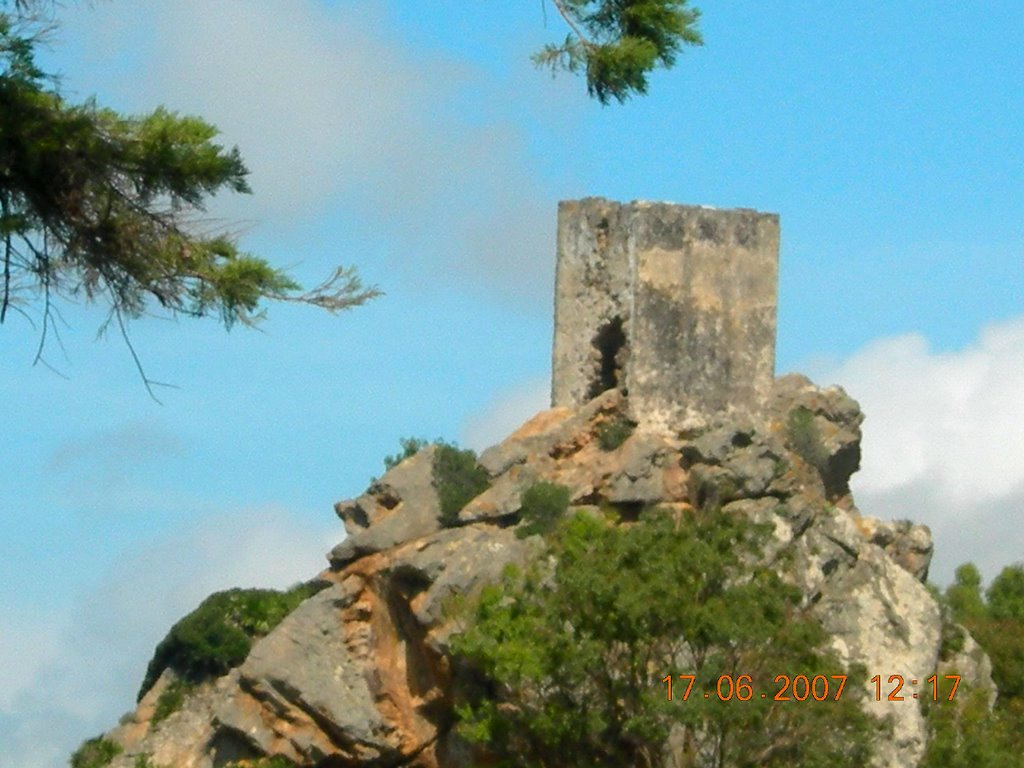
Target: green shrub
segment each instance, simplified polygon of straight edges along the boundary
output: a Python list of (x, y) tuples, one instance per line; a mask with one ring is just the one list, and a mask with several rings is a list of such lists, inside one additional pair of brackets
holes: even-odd
[(806, 461), (820, 471), (825, 467), (828, 459), (828, 452), (824, 445), (820, 432), (815, 421), (814, 413), (806, 407), (800, 406), (789, 411), (787, 423), (787, 431), (791, 448)]
[[(954, 620), (963, 624), (987, 654), (992, 664), (992, 678), (998, 693), (994, 708), (989, 706), (989, 692), (983, 688), (971, 689), (965, 684), (957, 691), (955, 701), (947, 702), (945, 693), (940, 692), (940, 701), (932, 702), (927, 697), (924, 708), (931, 735), (922, 768), (967, 768), (971, 766), (998, 766), (1002, 768), (1024, 768), (1024, 640), (1024, 568), (1019, 565), (1005, 567), (986, 590), (982, 590), (982, 578), (979, 569), (970, 562), (956, 568), (954, 583), (947, 587), (941, 598)], [(963, 646), (963, 633), (948, 644), (944, 626), (943, 652), (954, 651)]]
[(986, 593), (990, 613), (993, 619), (998, 620), (1015, 621), (1024, 624), (1024, 564), (1017, 564), (1004, 567), (1002, 571), (993, 580)]
[[(468, 608), (463, 630), (451, 637), (456, 663), (471, 671), (455, 694), (458, 733), (482, 750), (476, 763), (501, 766), (542, 765), (551, 768), (658, 765), (665, 763), (668, 734), (678, 734), (679, 764), (692, 765), (697, 754), (709, 765), (803, 768), (858, 768), (871, 763), (871, 745), (887, 738), (887, 726), (861, 709), (867, 691), (854, 684), (867, 670), (852, 667), (843, 699), (820, 706), (777, 706), (770, 696), (718, 701), (722, 675), (739, 684), (747, 675), (755, 689), (770, 695), (775, 675), (834, 676), (843, 670), (821, 625), (801, 607), (800, 594), (770, 567), (756, 565), (771, 534), (771, 525), (754, 525), (741, 516), (712, 511), (682, 518), (663, 510), (646, 510), (633, 525), (612, 525), (587, 514), (568, 515), (558, 522), (557, 535), (547, 538), (550, 556), (538, 559), (522, 573), (510, 569), (501, 584), (488, 586)], [(688, 700), (666, 701), (665, 676), (695, 674), (695, 690)]]
[(965, 624), (972, 624), (987, 617), (987, 607), (982, 592), (982, 576), (977, 567), (972, 563), (963, 563), (955, 569), (954, 583), (947, 587), (945, 594), (945, 600), (952, 612), (955, 621)]
[(458, 513), (469, 501), (487, 489), (489, 485), (489, 478), (487, 472), (477, 464), (475, 451), (467, 449), (460, 449), (453, 445), (445, 443), (438, 443), (433, 462), (433, 484), (437, 492), (441, 511), (440, 519), (443, 525), (451, 527), (458, 524)]
[(139, 700), (146, 694), (166, 668), (172, 669), (182, 681), (193, 684), (222, 675), (245, 660), (254, 639), (266, 635), (303, 601), (325, 586), (312, 582), (298, 585), (284, 592), (270, 589), (232, 589), (210, 595), (192, 612), (176, 623), (156, 648), (138, 695)]
[(244, 762), (233, 762), (225, 766), (225, 768), (297, 768), (297, 764), (284, 756), (277, 755), (273, 756), (260, 758), (256, 760)]
[(940, 649), (939, 656), (940, 660), (947, 660), (951, 658), (956, 654), (962, 651), (965, 646), (966, 636), (962, 628), (958, 625), (948, 620), (944, 616), (942, 621), (940, 633)]
[(1016, 706), (998, 706), (990, 710), (987, 693), (982, 689), (969, 689), (963, 684), (958, 690), (953, 701), (947, 701), (948, 690), (939, 689), (940, 700), (932, 702), (930, 695), (924, 697), (923, 708), (929, 728), (929, 740), (924, 758), (919, 768), (974, 768), (978, 766), (996, 766), (1000, 768), (1024, 768), (1024, 713)]
[(195, 685), (183, 680), (173, 680), (157, 699), (150, 724), (155, 725), (162, 721), (181, 708), (189, 695), (193, 692)]
[(951, 609), (956, 620), (964, 625), (989, 656), (992, 663), (992, 678), (998, 689), (1000, 702), (1024, 708), (1024, 637), (1024, 571), (1020, 565), (1007, 566), (997, 575), (983, 595), (981, 574), (973, 564), (967, 562), (956, 569), (954, 583), (947, 588), (943, 599)]
[(102, 768), (110, 763), (115, 757), (123, 752), (121, 745), (102, 736), (86, 740), (71, 757), (70, 762), (71, 768)]
[(620, 447), (634, 432), (636, 424), (623, 416), (618, 415), (611, 419), (603, 422), (597, 428), (596, 435), (600, 446), (602, 450), (610, 452)]
[(411, 457), (429, 445), (428, 441), (421, 438), (414, 437), (400, 438), (401, 451), (396, 454), (386, 456), (383, 461), (386, 470), (390, 470), (406, 459)]
[(558, 520), (562, 518), (568, 509), (571, 498), (571, 490), (566, 486), (541, 480), (524, 491), (521, 498), (521, 518), (525, 524), (515, 532), (520, 539), (535, 534), (544, 534), (551, 530)]

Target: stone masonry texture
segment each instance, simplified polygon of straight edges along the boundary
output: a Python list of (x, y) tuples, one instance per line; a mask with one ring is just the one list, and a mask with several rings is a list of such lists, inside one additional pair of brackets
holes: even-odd
[(761, 420), (774, 379), (779, 235), (778, 215), (746, 209), (724, 209), (638, 201), (622, 204), (597, 197), (559, 203), (552, 389), (552, 406), (578, 407), (607, 389), (617, 388), (629, 395), (630, 417), (644, 431), (698, 430), (725, 416)]

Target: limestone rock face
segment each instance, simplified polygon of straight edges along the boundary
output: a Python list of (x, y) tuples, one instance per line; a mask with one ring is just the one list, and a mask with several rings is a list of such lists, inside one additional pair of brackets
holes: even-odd
[(440, 529), (440, 507), (436, 492), (432, 484), (432, 467), (436, 446), (430, 446), (391, 470), (381, 480), (373, 482), (365, 494), (354, 500), (338, 503), (334, 509), (343, 522), (348, 536), (330, 552), (329, 561), (335, 569), (361, 556), (378, 552), (404, 542), (427, 535)]
[[(943, 616), (924, 584), (932, 551), (929, 529), (906, 521), (884, 522), (862, 516), (854, 505), (848, 482), (860, 459), (860, 408), (841, 388), (819, 389), (801, 376), (776, 380), (766, 418), (755, 425), (742, 419), (721, 420), (702, 430), (638, 430), (620, 442), (607, 439), (608, 429), (629, 417), (629, 400), (612, 388), (577, 408), (561, 407), (542, 412), (479, 458), (492, 484), (463, 508), (454, 527), (443, 527), (432, 476), (434, 448), (428, 448), (387, 472), (360, 497), (336, 505), (348, 535), (329, 555), (330, 566), (318, 577), (331, 585), (307, 600), (255, 646), (243, 664), (190, 694), (182, 709), (154, 725), (154, 704), (173, 678), (169, 671), (109, 736), (126, 748), (112, 767), (131, 768), (137, 754), (150, 754), (155, 764), (183, 768), (218, 768), (231, 762), (278, 754), (302, 766), (404, 766), (452, 768), (469, 764), (451, 734), (453, 669), (449, 640), (457, 625), (448, 606), (499, 579), (505, 566), (539, 556), (541, 539), (516, 537), (523, 492), (540, 479), (568, 486), (576, 510), (612, 505), (625, 513), (656, 503), (682, 511), (715, 506), (775, 527), (768, 558), (784, 553), (793, 565), (790, 575), (831, 636), (831, 644), (845, 662), (862, 664), (872, 674), (924, 680), (936, 671), (956, 667), (968, 681), (992, 688), (987, 657), (968, 636), (956, 658), (942, 659)], [(916, 765), (928, 738), (916, 700), (899, 702), (870, 702), (872, 712), (893, 717), (893, 735), (879, 746), (878, 767)]]

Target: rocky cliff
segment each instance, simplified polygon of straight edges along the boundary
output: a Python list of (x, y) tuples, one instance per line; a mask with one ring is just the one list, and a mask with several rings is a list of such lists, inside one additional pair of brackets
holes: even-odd
[[(538, 537), (516, 537), (522, 492), (538, 480), (554, 481), (571, 489), (573, 507), (614, 507), (627, 515), (649, 505), (667, 506), (683, 514), (712, 505), (775, 526), (772, 547), (796, 564), (791, 576), (829, 633), (833, 647), (844, 661), (863, 664), (871, 673), (924, 679), (941, 668), (956, 668), (974, 682), (991, 687), (988, 661), (970, 638), (956, 656), (943, 658), (943, 616), (924, 583), (933, 549), (928, 529), (909, 522), (883, 522), (860, 515), (847, 485), (860, 460), (860, 408), (840, 388), (820, 389), (798, 375), (776, 380), (766, 424), (722, 423), (696, 434), (610, 433), (621, 425), (627, 405), (618, 390), (608, 391), (578, 409), (556, 408), (539, 414), (479, 458), (488, 486), (455, 515), (444, 514), (433, 479), (434, 447), (426, 448), (389, 471), (358, 498), (335, 505), (348, 536), (328, 554), (330, 566), (317, 577), (323, 586), (255, 645), (241, 664), (189, 691), (178, 711), (153, 718), (161, 698), (174, 684), (175, 672), (169, 667), (107, 738), (124, 749), (109, 765), (130, 768), (144, 754), (157, 767), (208, 768), (275, 755), (305, 766), (457, 766), (465, 764), (451, 731), (453, 668), (448, 648), (453, 625), (445, 608), (451, 595), (466, 595), (499, 576), (506, 564), (525, 561), (540, 548)], [(876, 713), (894, 715), (894, 734), (879, 746), (879, 766), (915, 765), (928, 735), (917, 701), (909, 698), (902, 702), (869, 702)]]

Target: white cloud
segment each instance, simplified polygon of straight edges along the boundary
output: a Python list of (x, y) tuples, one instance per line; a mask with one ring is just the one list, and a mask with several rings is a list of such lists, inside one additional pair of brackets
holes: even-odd
[(114, 725), (119, 715), (131, 708), (151, 652), (173, 623), (212, 592), (236, 586), (284, 587), (313, 576), (327, 566), (323, 554), (343, 536), (338, 522), (316, 516), (316, 523), (277, 507), (241, 511), (205, 520), (196, 527), (156, 541), (123, 558), (100, 586), (80, 596), (71, 614), (51, 617), (43, 624), (10, 625), (6, 616), (2, 625), (3, 659), (18, 659), (18, 664), (4, 665), (0, 703), (0, 768), (53, 768), (64, 765), (69, 754), (82, 740)]
[[(181, 0), (174, 3), (141, 2), (129, 10), (114, 2), (72, 12), (65, 37), (91, 39), (96, 49), (126, 51), (137, 60), (137, 68), (118, 80), (96, 63), (89, 70), (91, 78), (109, 92), (121, 92), (132, 109), (145, 110), (162, 103), (183, 112), (200, 114), (223, 130), (223, 143), (237, 144), (252, 171), (253, 198), (226, 197), (216, 203), (215, 214), (230, 221), (255, 221), (285, 232), (325, 216), (350, 216), (377, 229), (406, 267), (432, 284), (455, 273), (513, 302), (537, 307), (549, 301), (554, 248), (554, 201), (537, 180), (551, 167), (551, 160), (527, 149), (524, 115), (550, 116), (550, 80), (520, 77), (500, 82), (466, 61), (415, 47), (398, 37), (381, 3), (365, 1), (334, 8), (309, 0), (269, 0), (265, 2)], [(577, 88), (568, 97), (562, 85), (561, 116), (577, 114), (585, 100)], [(88, 93), (88, 78), (82, 77), (69, 84)], [(529, 69), (525, 57), (513, 66)]]
[(468, 418), (462, 429), (461, 443), (479, 452), (501, 441), (535, 414), (550, 407), (550, 380), (545, 378), (532, 380), (514, 388), (498, 394), (486, 408)]
[(876, 341), (819, 378), (820, 383), (839, 383), (859, 401), (865, 413), (862, 471), (854, 476), (853, 487), (859, 506), (866, 514), (886, 518), (908, 518), (931, 526), (937, 547), (931, 577), (940, 584), (949, 581), (957, 564), (973, 560), (990, 579), (1005, 565), (1024, 559), (1024, 396), (1024, 317), (986, 326), (972, 346), (952, 352), (932, 352), (923, 338), (914, 334)]
[[(915, 334), (877, 340), (847, 360), (825, 371), (813, 372), (819, 385), (838, 383), (860, 402), (865, 415), (862, 466), (852, 483), (858, 506), (865, 514), (886, 519), (908, 518), (932, 528), (936, 549), (930, 578), (938, 583), (948, 583), (957, 564), (973, 560), (989, 579), (1006, 565), (1024, 560), (1024, 395), (1024, 317), (986, 326), (969, 348), (950, 352), (932, 352), (924, 338)], [(535, 380), (497, 396), (488, 407), (466, 421), (462, 442), (479, 450), (497, 442), (548, 404), (548, 380)]]

